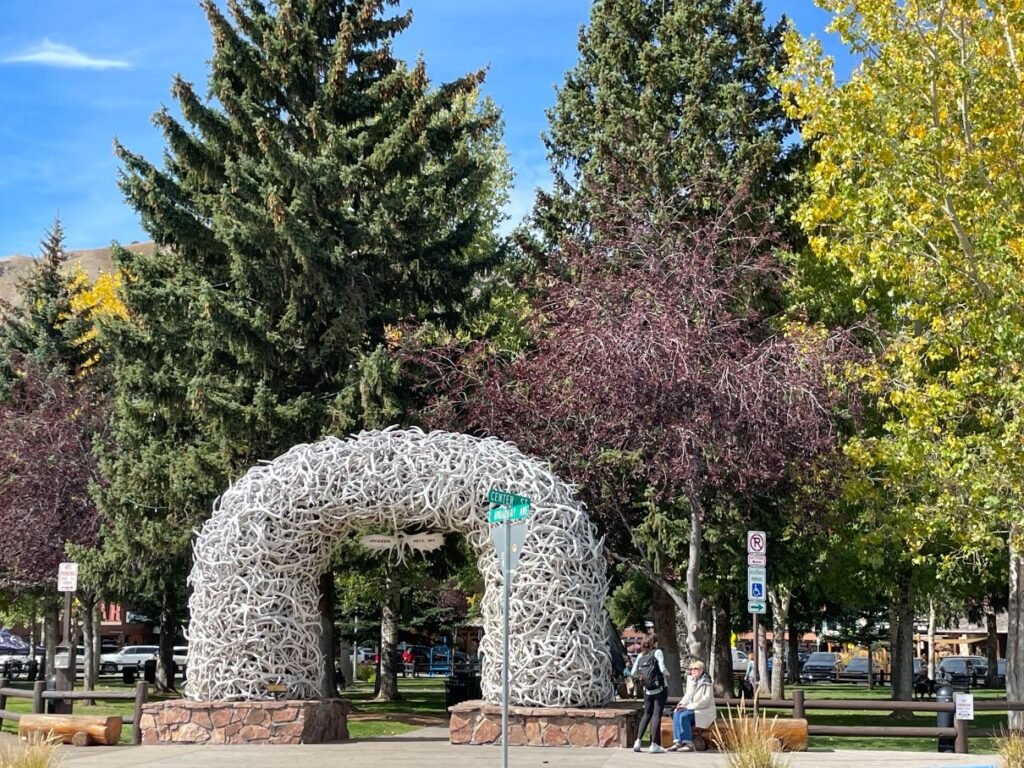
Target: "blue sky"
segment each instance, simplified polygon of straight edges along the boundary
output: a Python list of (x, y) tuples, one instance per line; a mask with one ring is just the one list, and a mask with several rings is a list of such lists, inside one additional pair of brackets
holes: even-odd
[[(206, 20), (195, 0), (3, 0), (5, 22), (0, 29), (0, 255), (37, 254), (39, 241), (58, 214), (63, 221), (68, 246), (75, 250), (148, 239), (133, 212), (123, 201), (116, 183), (118, 165), (111, 148), (114, 137), (151, 160), (158, 160), (163, 148), (161, 136), (151, 123), (151, 115), (162, 104), (170, 104), (169, 85), (175, 72), (205, 88), (211, 44)], [(540, 134), (545, 128), (545, 112), (554, 102), (554, 88), (576, 60), (577, 30), (587, 19), (591, 0), (405, 0), (415, 13), (413, 25), (396, 43), (397, 54), (408, 59), (423, 51), (431, 78), (438, 83), (482, 66), (490, 67), (485, 90), (503, 110), (506, 144), (517, 177), (508, 212), (517, 221), (532, 203), (534, 188), (547, 184), (549, 177)], [(787, 12), (801, 31), (822, 37), (828, 17), (808, 0), (765, 0), (766, 13), (771, 20)]]

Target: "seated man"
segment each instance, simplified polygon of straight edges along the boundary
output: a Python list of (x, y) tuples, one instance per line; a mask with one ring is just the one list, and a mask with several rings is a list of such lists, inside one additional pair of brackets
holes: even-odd
[(673, 713), (673, 744), (668, 750), (693, 751), (693, 728), (698, 727), (702, 729), (711, 728), (716, 718), (713, 686), (710, 676), (706, 674), (704, 663), (696, 659), (689, 667), (690, 674), (687, 680), (685, 693)]

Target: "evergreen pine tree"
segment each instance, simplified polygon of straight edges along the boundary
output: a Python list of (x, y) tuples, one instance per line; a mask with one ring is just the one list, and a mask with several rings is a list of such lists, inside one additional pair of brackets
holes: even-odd
[(692, 188), (734, 188), (747, 183), (753, 203), (769, 202), (781, 207), (775, 225), (786, 222), (791, 193), (791, 170), (804, 150), (786, 141), (794, 129), (769, 78), (785, 62), (782, 42), (783, 22), (766, 27), (763, 6), (756, 0), (602, 0), (592, 5), (590, 24), (580, 32), (578, 63), (567, 74), (549, 115), (549, 129), (545, 141), (555, 178), (554, 192), (538, 196), (537, 222), (553, 242), (564, 230), (582, 231), (594, 214), (593, 188), (636, 187), (665, 199), (666, 207), (676, 207), (681, 191)]
[(105, 458), (104, 509), (114, 521), (98, 572), (130, 589), (161, 589), (164, 620), (170, 623), (189, 558), (188, 537), (227, 482), (257, 460), (272, 458), (297, 443), (402, 419), (406, 402), (395, 365), (385, 352), (406, 326), (431, 322), (449, 328), (458, 322), (476, 273), (494, 261), (493, 231), (506, 177), (498, 113), (479, 97), (480, 72), (432, 88), (422, 59), (410, 66), (392, 56), (391, 39), (409, 25), (411, 15), (388, 16), (398, 0), (286, 0), (271, 7), (255, 0), (231, 0), (229, 20), (212, 0), (203, 3), (214, 37), (209, 99), (201, 99), (191, 84), (177, 78), (172, 90), (185, 122), (163, 109), (155, 116), (168, 144), (162, 168), (117, 144), (124, 167), (121, 188), (160, 248), (151, 256), (118, 252), (130, 321), (111, 321), (105, 331), (113, 346), (118, 391), (114, 422), (117, 449)]
[(86, 287), (69, 275), (65, 269), (68, 257), (64, 244), (64, 234), (61, 222), (57, 219), (42, 241), (40, 258), (18, 286), (19, 301), (15, 304), (0, 302), (0, 397), (5, 396), (14, 380), (24, 373), (24, 367), (16, 362), (19, 355), (32, 360), (42, 370), (74, 378), (83, 376), (96, 354), (95, 340), (88, 334), (93, 322), (90, 310), (74, 311), (73, 302)]

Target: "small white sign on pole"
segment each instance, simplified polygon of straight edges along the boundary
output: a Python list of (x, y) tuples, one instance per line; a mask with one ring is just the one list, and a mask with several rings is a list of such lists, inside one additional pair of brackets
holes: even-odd
[(965, 693), (954, 693), (955, 713), (955, 720), (974, 720), (974, 699), (973, 694)]
[(77, 590), (78, 568), (78, 564), (73, 562), (61, 562), (58, 568), (58, 592), (74, 592)]

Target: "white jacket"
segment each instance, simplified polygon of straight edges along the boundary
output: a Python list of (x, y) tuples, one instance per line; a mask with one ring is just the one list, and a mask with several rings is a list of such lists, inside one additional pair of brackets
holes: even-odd
[(709, 728), (715, 721), (717, 715), (714, 697), (713, 685), (710, 677), (705, 673), (696, 679), (691, 675), (687, 677), (686, 692), (676, 707), (689, 709), (695, 712), (695, 726), (704, 729)]

